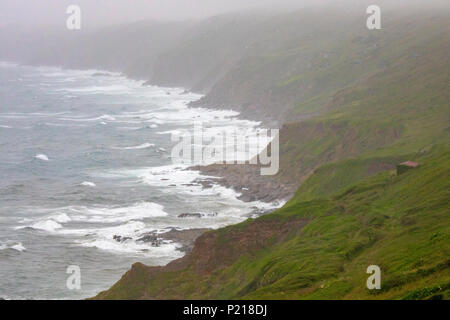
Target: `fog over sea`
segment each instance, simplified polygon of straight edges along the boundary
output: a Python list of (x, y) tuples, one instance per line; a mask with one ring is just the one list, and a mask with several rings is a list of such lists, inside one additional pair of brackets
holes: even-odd
[[(159, 246), (137, 241), (141, 235), (152, 231), (165, 232), (171, 229), (216, 228), (243, 221), (253, 214), (254, 207), (269, 208), (276, 204), (245, 203), (237, 199), (238, 193), (217, 185), (205, 190), (196, 180), (201, 177), (198, 172), (184, 170), (186, 166), (172, 164), (171, 150), (175, 144), (171, 139), (171, 132), (185, 132), (193, 129), (193, 121), (203, 122), (209, 130), (218, 132), (237, 128), (249, 136), (255, 135), (260, 123), (238, 119), (236, 112), (187, 107), (188, 102), (200, 99), (200, 95), (186, 92), (181, 88), (166, 88), (142, 86), (142, 82), (130, 80), (118, 74), (91, 70), (82, 71), (43, 67), (21, 66), (3, 62), (0, 69), (0, 297), (18, 299), (76, 299), (90, 297), (111, 286), (137, 261), (150, 265), (163, 265), (184, 255), (178, 243), (165, 241)], [(81, 267), (81, 290), (68, 290), (66, 286), (66, 269), (70, 264)], [(178, 218), (181, 213), (204, 213), (203, 218)], [(116, 235), (130, 239), (120, 243), (112, 238)]]

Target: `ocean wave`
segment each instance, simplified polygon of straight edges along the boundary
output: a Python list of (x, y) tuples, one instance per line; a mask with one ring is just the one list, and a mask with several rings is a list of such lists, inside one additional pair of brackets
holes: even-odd
[(112, 149), (127, 150), (145, 149), (147, 148), (154, 147), (155, 145), (156, 144), (149, 143), (145, 143), (140, 145), (128, 147), (115, 147)]
[(21, 252), (26, 251), (26, 249), (21, 242), (11, 241), (8, 241), (4, 242), (0, 242), (0, 250), (5, 250), (10, 249)]
[(89, 125), (83, 124), (64, 124), (56, 123), (52, 123), (46, 122), (48, 123), (44, 123), (44, 125), (54, 127), (86, 127)]
[(89, 247), (120, 254), (125, 254), (123, 253), (139, 256), (143, 255), (144, 256), (152, 257), (152, 259), (167, 259), (171, 260), (175, 259), (180, 258), (185, 254), (178, 250), (180, 246), (174, 243), (162, 243), (159, 247), (152, 246), (148, 244), (142, 243), (138, 243), (132, 240), (125, 242), (120, 243), (114, 240), (106, 239), (98, 239), (91, 241), (80, 241), (79, 244), (84, 247)]
[(147, 218), (168, 216), (163, 206), (152, 202), (141, 202), (130, 206), (122, 207), (100, 207), (96, 208), (90, 207), (69, 207), (67, 209), (72, 219), (82, 222), (111, 223), (126, 222), (132, 220), (141, 220)]
[(49, 113), (31, 112), (8, 112), (6, 113), (0, 113), (0, 117), (15, 117), (13, 116), (20, 117), (45, 117), (56, 116), (68, 113), (66, 112)]
[(63, 214), (59, 214), (52, 216), (50, 216), (51, 220), (56, 221), (58, 223), (67, 223), (73, 220), (65, 213), (61, 213)]
[(96, 187), (96, 184), (92, 182), (86, 181), (85, 181), (80, 184), (81, 186), (92, 187)]
[(217, 178), (210, 176), (203, 175), (198, 171), (192, 170), (188, 170), (188, 165), (175, 164), (163, 166), (137, 169), (114, 170), (98, 175), (104, 177), (138, 179), (142, 183), (152, 186), (159, 187), (161, 191), (166, 193), (188, 195), (189, 197), (196, 196), (212, 196), (211, 201), (222, 200), (235, 202), (244, 204), (238, 198), (241, 194), (230, 188), (224, 187), (218, 184), (212, 184), (210, 188), (205, 189), (199, 181), (206, 179)]
[(54, 233), (64, 228), (62, 224), (64, 224), (69, 222), (73, 220), (65, 213), (57, 213), (36, 219), (30, 218), (25, 218), (19, 222), (27, 225), (15, 227), (14, 229), (18, 230), (30, 228), (31, 229), (49, 232)]
[[(122, 225), (94, 230), (85, 230), (90, 232), (90, 237), (87, 239), (78, 240), (77, 242), (80, 246), (89, 247), (120, 254), (126, 254), (150, 256), (153, 258), (163, 258), (171, 260), (184, 256), (182, 252), (178, 251), (179, 245), (168, 241), (161, 242), (159, 246), (153, 246), (149, 243), (147, 243), (136, 241), (143, 233), (150, 231), (143, 222), (135, 221), (130, 221)], [(120, 236), (124, 240), (118, 241), (113, 238), (116, 236)]]
[(35, 157), (36, 159), (44, 161), (49, 161), (49, 159), (47, 155), (43, 154), (37, 154)]
[(109, 115), (102, 115), (97, 117), (91, 118), (61, 118), (58, 120), (69, 121), (73, 121), (78, 122), (76, 121), (82, 122), (86, 121), (84, 122), (101, 121), (114, 121), (117, 119), (113, 116)]
[(88, 87), (72, 88), (64, 88), (54, 90), (56, 91), (61, 91), (73, 93), (98, 94), (99, 93), (107, 93), (112, 94), (110, 93), (120, 94), (129, 93), (130, 91), (130, 87), (125, 85), (109, 85), (107, 86), (92, 86)]
[[(44, 230), (54, 232), (54, 231), (63, 232), (61, 224), (72, 222), (109, 224), (143, 220), (143, 219), (157, 217), (163, 217), (168, 215), (164, 210), (164, 206), (151, 202), (139, 202), (129, 206), (117, 207), (98, 207), (76, 206), (71, 206), (47, 209), (36, 209), (32, 212), (45, 215), (35, 219), (28, 218), (21, 221), (26, 226), (21, 226), (15, 229), (30, 228)], [(65, 231), (70, 230), (66, 228)]]
[(141, 126), (137, 127), (129, 127), (123, 126), (125, 127), (117, 127), (117, 129), (122, 130), (133, 131), (142, 129), (145, 128)]
[(45, 221), (40, 221), (29, 226), (29, 228), (35, 229), (36, 230), (40, 230), (50, 232), (54, 232), (57, 230), (62, 228), (62, 225), (59, 223), (53, 220), (43, 220)]

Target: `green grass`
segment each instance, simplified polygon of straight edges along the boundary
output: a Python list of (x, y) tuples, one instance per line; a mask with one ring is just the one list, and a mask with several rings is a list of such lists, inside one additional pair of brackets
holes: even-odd
[[(264, 54), (246, 57), (236, 69), (232, 78), (242, 90), (252, 92), (252, 86), (272, 91), (272, 97), (282, 105), (292, 97), (301, 97), (290, 111), (293, 118), (303, 114), (317, 114), (308, 120), (286, 124), (281, 131), (280, 152), (280, 173), (274, 178), (299, 186), (298, 190), (285, 206), (271, 214), (236, 225), (210, 232), (200, 238), (193, 252), (181, 262), (157, 270), (136, 265), (112, 288), (97, 297), (107, 299), (151, 298), (156, 299), (449, 299), (450, 259), (449, 183), (450, 159), (449, 134), (450, 112), (449, 39), (438, 36), (449, 22), (437, 14), (412, 24), (408, 23), (409, 15), (400, 21), (392, 21), (388, 30), (372, 35), (350, 33), (339, 42), (333, 41), (334, 33), (321, 25), (317, 27), (323, 41), (318, 47), (301, 31), (296, 39), (305, 41), (288, 41), (276, 33), (266, 38)], [(380, 265), (382, 272), (382, 290), (369, 291), (366, 287), (368, 265)], [(406, 160), (418, 161), (420, 166), (401, 175), (396, 174), (395, 165)], [(292, 65), (312, 55), (311, 68), (306, 71), (301, 63), (293, 70)], [(331, 51), (335, 53), (326, 58), (321, 54)], [(287, 25), (285, 33), (293, 31)]]
[[(450, 243), (450, 223), (448, 216), (450, 157), (449, 145), (438, 145), (419, 157), (420, 167), (399, 176), (391, 170), (380, 173), (356, 183), (322, 199), (322, 193), (315, 198), (313, 191), (308, 194), (309, 201), (304, 201), (301, 191), (284, 207), (272, 214), (213, 232), (219, 235), (211, 245), (216, 251), (225, 246), (235, 248), (235, 252), (223, 250), (220, 256), (226, 263), (210, 260), (211, 270), (207, 272), (199, 272), (192, 262), (174, 272), (163, 272), (151, 278), (143, 270), (130, 272), (138, 280), (139, 286), (127, 279), (121, 281), (101, 297), (106, 298), (180, 298), (197, 299), (206, 298), (229, 299), (405, 299), (446, 298), (448, 294)], [(261, 247), (249, 251), (239, 247), (240, 235), (249, 234), (256, 224), (285, 221), (292, 224), (299, 220), (309, 221), (300, 233), (292, 229), (289, 234), (275, 236)], [(372, 264), (379, 265), (382, 271), (382, 290), (370, 291), (365, 287), (367, 267)]]

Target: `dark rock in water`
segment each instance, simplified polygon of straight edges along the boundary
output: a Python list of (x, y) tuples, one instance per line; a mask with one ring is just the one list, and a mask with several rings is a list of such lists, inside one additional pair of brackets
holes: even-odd
[(178, 218), (200, 218), (204, 215), (200, 213), (184, 213), (179, 215), (178, 214)]
[(256, 196), (251, 194), (244, 194), (240, 196), (239, 199), (245, 202), (252, 202), (257, 200)]
[(174, 228), (169, 228), (168, 231), (163, 233), (149, 232), (141, 235), (137, 242), (149, 243), (153, 246), (159, 246), (165, 241), (172, 241), (182, 246), (177, 249), (182, 252), (187, 252), (191, 251), (194, 245), (195, 240), (206, 231), (209, 231), (209, 229), (198, 229), (178, 230)]
[(282, 200), (290, 198), (295, 192), (298, 186), (290, 181), (277, 181), (272, 178), (260, 175), (260, 166), (256, 165), (232, 165), (215, 164), (206, 166), (195, 166), (187, 169), (198, 171), (204, 175), (210, 177), (206, 179), (197, 179), (195, 182), (203, 186), (203, 188), (209, 188), (217, 184), (228, 188), (232, 188), (241, 194), (238, 198), (243, 201), (248, 202), (252, 202), (257, 200), (270, 203), (276, 200)]
[(178, 185), (174, 184), (170, 184), (169, 187), (176, 187)]
[(162, 177), (161, 181), (169, 181), (171, 179), (163, 178)]
[(184, 186), (192, 187), (193, 186), (197, 186), (197, 184), (189, 183), (187, 184), (181, 184)]
[(152, 246), (157, 247), (161, 246), (162, 242), (162, 239), (158, 238), (158, 236), (154, 234), (147, 234), (142, 237), (136, 240), (136, 242), (139, 242), (150, 243)]
[(38, 230), (32, 227), (27, 226), (27, 227), (22, 228), (21, 230), (31, 231), (35, 231)]
[(187, 252), (191, 251), (194, 245), (195, 240), (201, 235), (210, 229), (196, 229), (182, 230), (178, 230), (172, 227), (168, 232), (157, 235), (161, 237), (165, 240), (173, 241), (179, 244), (181, 244), (181, 248), (176, 249), (182, 252)]
[(129, 237), (123, 237), (118, 235), (114, 235), (113, 238), (116, 241), (122, 243), (128, 240), (130, 240), (133, 238)]
[(178, 215), (178, 218), (201, 218), (206, 216), (209, 217), (214, 217), (218, 216), (218, 213), (216, 212), (214, 212), (212, 213), (205, 214), (201, 213), (185, 213)]
[(137, 241), (144, 242), (149, 243), (147, 242), (152, 242), (158, 240), (157, 236), (155, 235), (154, 235), (148, 234), (150, 235), (146, 235), (136, 240)]
[(200, 184), (203, 188), (204, 189), (209, 189), (213, 187), (214, 183), (212, 180), (203, 180), (197, 179), (197, 180), (193, 182)]

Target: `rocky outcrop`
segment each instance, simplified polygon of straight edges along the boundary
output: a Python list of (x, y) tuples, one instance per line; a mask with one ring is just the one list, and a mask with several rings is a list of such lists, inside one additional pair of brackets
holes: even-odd
[(204, 233), (211, 229), (200, 228), (196, 229), (180, 230), (173, 228), (166, 232), (162, 233), (150, 232), (143, 235), (135, 241), (149, 243), (153, 246), (160, 246), (163, 241), (172, 241), (182, 246), (177, 249), (183, 252), (190, 252), (194, 245), (195, 240)]
[(231, 165), (213, 164), (215, 165), (193, 167), (190, 169), (196, 170), (207, 176), (216, 177), (216, 178), (199, 179), (196, 182), (200, 183), (205, 188), (210, 188), (213, 183), (217, 183), (225, 187), (233, 189), (241, 194), (239, 199), (246, 202), (257, 201), (257, 200), (269, 203), (279, 201), (286, 200), (293, 195), (298, 186), (292, 183), (289, 183), (270, 176), (262, 176), (260, 173), (260, 167), (255, 165)]
[[(166, 275), (170, 275), (179, 272), (192, 272), (197, 275), (202, 276), (211, 275), (214, 271), (228, 266), (244, 255), (252, 255), (263, 249), (269, 244), (273, 244), (284, 241), (300, 233), (309, 220), (303, 217), (302, 219), (281, 220), (267, 219), (256, 221), (241, 228), (232, 227), (204, 233), (195, 241), (195, 245), (191, 252), (182, 258), (173, 261), (164, 267), (148, 267), (141, 263), (135, 263), (129, 271), (110, 289), (99, 294), (93, 299), (180, 299), (184, 297), (178, 295), (176, 288), (166, 286), (162, 289), (154, 290), (146, 290), (147, 286), (151, 287), (153, 283), (158, 281)], [(175, 230), (172, 234), (180, 235)]]

